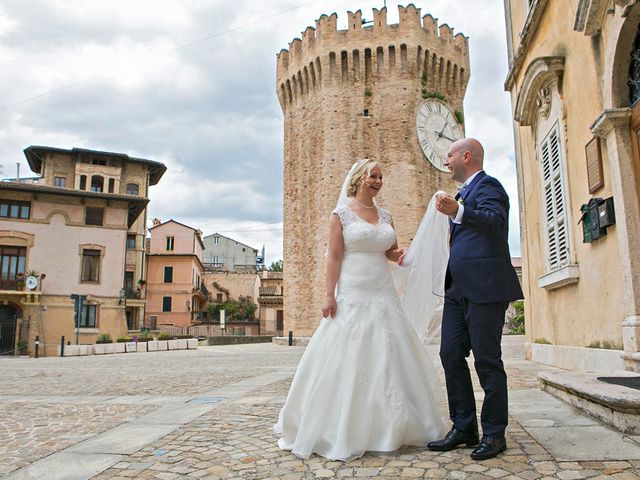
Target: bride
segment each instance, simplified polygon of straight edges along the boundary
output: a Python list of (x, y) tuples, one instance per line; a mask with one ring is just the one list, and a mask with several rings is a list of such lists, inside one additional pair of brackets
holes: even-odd
[[(365, 451), (392, 452), (404, 445), (425, 446), (428, 442), (443, 437), (444, 427), (438, 408), (442, 403), (442, 393), (437, 371), (430, 359), (423, 343), (429, 340), (427, 328), (443, 284), (440, 276), (446, 266), (448, 226), (444, 215), (435, 215), (431, 205), (406, 255), (398, 248), (392, 218), (388, 211), (376, 206), (374, 200), (383, 185), (381, 168), (379, 163), (364, 159), (355, 163), (346, 177), (337, 207), (331, 214), (327, 266), (327, 290), (322, 312), (324, 316), (301, 359), (274, 431), (280, 435), (279, 447), (307, 459), (313, 452), (331, 459), (346, 461), (362, 456)], [(396, 262), (401, 258), (411, 265), (404, 270), (398, 295), (387, 260)]]

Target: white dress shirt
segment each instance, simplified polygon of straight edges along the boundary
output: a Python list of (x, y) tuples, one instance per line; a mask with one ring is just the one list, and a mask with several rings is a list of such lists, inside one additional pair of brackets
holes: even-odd
[[(464, 207), (460, 202), (459, 204), (458, 210), (455, 216), (451, 216), (452, 222), (456, 224), (461, 224), (464, 212)], [(476, 172), (469, 177), (466, 180), (461, 187), (461, 190), (470, 184), (473, 180), (482, 170)]]

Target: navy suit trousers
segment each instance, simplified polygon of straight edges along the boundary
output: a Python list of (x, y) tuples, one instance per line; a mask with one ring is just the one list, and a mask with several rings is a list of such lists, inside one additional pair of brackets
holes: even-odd
[(446, 290), (442, 324), (441, 344), (440, 355), (444, 369), (448, 396), (450, 417), (455, 428), (461, 432), (477, 432), (476, 408), (471, 377), (466, 359), (473, 350), (475, 368), (485, 394), (481, 414), (482, 434), (497, 438), (503, 437), (508, 421), (507, 381), (501, 356), (501, 339), (506, 309), (508, 302), (482, 304), (472, 303), (451, 283)]

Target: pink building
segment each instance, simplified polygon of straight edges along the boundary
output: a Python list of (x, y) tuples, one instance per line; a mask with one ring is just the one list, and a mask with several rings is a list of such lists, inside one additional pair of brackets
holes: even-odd
[(203, 282), (202, 252), (204, 248), (200, 231), (173, 220), (162, 223), (158, 219), (154, 219), (150, 231), (149, 252), (147, 256), (147, 285), (146, 289), (147, 307), (146, 321), (153, 327), (163, 325), (188, 326), (196, 322), (205, 315), (210, 295)]
[[(142, 280), (144, 255), (143, 242), (149, 186), (157, 183), (167, 168), (161, 163), (122, 154), (74, 148), (70, 150), (51, 147), (31, 146), (24, 151), (30, 167), (39, 177), (24, 180), (16, 179), (0, 182), (0, 354), (14, 352), (20, 345), (29, 344), (20, 353), (33, 353), (36, 335), (39, 340), (39, 355), (55, 355), (62, 336), (74, 343), (93, 344), (98, 334), (107, 334), (112, 338), (129, 335), (140, 328), (145, 306), (143, 295), (135, 289), (138, 280)], [(71, 295), (80, 295), (85, 298), (77, 317)]]

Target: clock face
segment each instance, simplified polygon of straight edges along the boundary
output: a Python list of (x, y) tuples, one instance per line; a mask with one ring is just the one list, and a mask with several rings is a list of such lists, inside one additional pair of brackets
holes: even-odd
[(25, 283), (28, 289), (33, 290), (38, 286), (38, 279), (34, 276), (28, 276)]
[(427, 159), (439, 170), (449, 172), (444, 163), (451, 143), (461, 138), (463, 134), (462, 129), (458, 123), (455, 115), (447, 105), (441, 101), (436, 99), (427, 99), (422, 102), (417, 109), (416, 122), (417, 137), (423, 152)]

